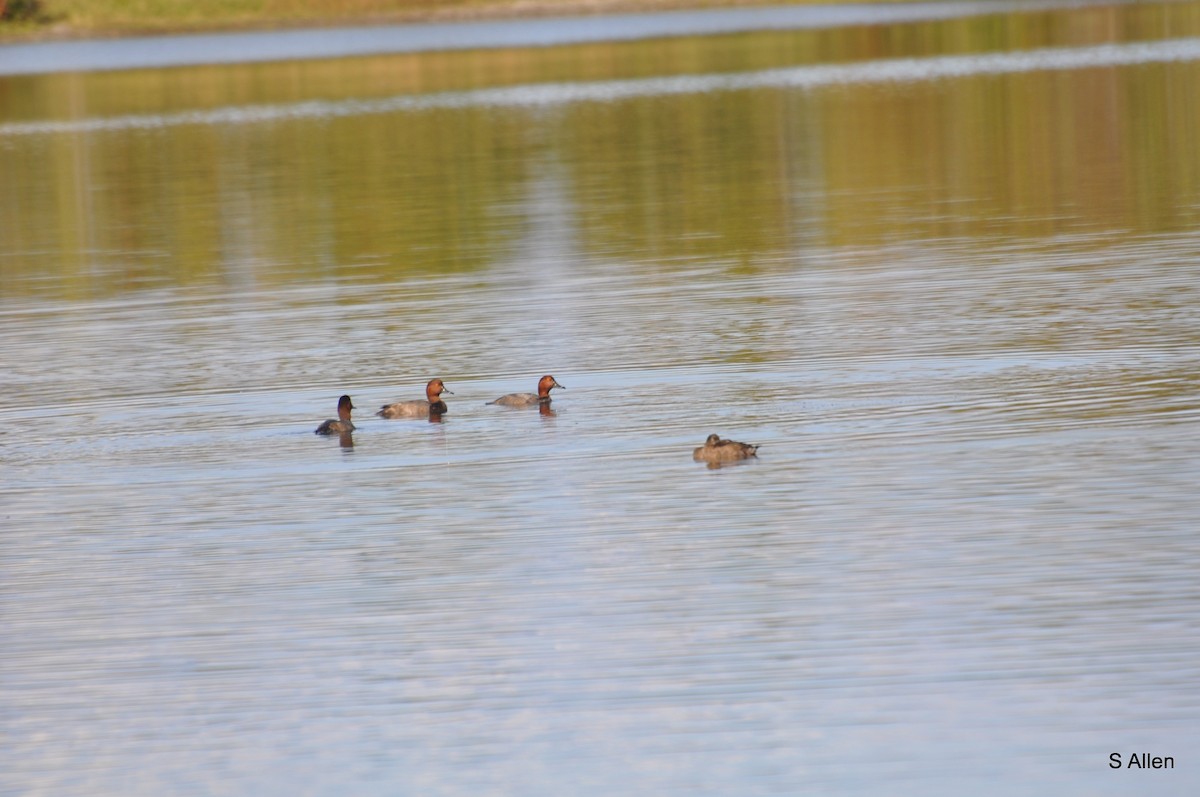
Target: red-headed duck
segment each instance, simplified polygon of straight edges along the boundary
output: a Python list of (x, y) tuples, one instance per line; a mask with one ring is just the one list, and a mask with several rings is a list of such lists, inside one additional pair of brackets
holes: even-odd
[(412, 400), (383, 405), (377, 415), (384, 418), (427, 418), (433, 416), (439, 416), (447, 412), (447, 405), (439, 398), (443, 392), (453, 395), (452, 391), (446, 389), (441, 379), (433, 379), (426, 385), (426, 400)]
[(706, 462), (712, 465), (742, 460), (756, 456), (756, 452), (759, 446), (720, 438), (718, 434), (710, 434), (704, 445), (694, 449), (693, 460)]
[(550, 391), (554, 388), (567, 389), (556, 381), (552, 375), (545, 375), (539, 380), (536, 394), (530, 393), (518, 393), (508, 394), (488, 403), (496, 405), (515, 407), (548, 406), (551, 401)]
[(354, 431), (355, 427), (351, 421), (351, 411), (356, 408), (352, 404), (350, 396), (344, 395), (339, 398), (338, 405), (338, 419), (330, 419), (325, 421), (315, 430), (315, 434), (324, 435), (342, 434)]

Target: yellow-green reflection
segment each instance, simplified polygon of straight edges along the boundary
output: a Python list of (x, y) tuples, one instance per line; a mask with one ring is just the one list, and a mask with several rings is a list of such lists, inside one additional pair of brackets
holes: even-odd
[(1103, 6), (889, 25), (755, 33), (576, 46), (378, 56), (322, 61), (294, 61), (227, 66), (53, 75), (31, 78), (0, 78), (0, 120), (59, 119), (352, 97), (364, 98), (543, 82), (640, 78), (663, 75), (735, 72), (808, 64), (1047, 47), (1069, 47), (1108, 42), (1141, 41), (1200, 35), (1200, 2), (1170, 2)]
[[(749, 263), (807, 246), (868, 246), (897, 239), (939, 237), (1038, 237), (1065, 232), (1157, 232), (1195, 225), (1200, 187), (1196, 63), (1170, 63), (992, 74), (895, 84), (875, 82), (671, 93), (538, 105), (447, 102), (424, 108), (290, 117), (286, 110), (306, 102), (435, 95), (477, 88), (747, 72), (789, 66), (1176, 37), (1200, 31), (1199, 3), (1098, 8), (915, 24), (527, 50), (415, 55), (231, 67), (18, 78), (0, 80), (4, 123), (131, 118), (125, 126), (0, 135), (0, 275), (4, 293), (105, 294), (149, 286), (253, 281), (270, 283), (345, 274), (383, 282), (411, 273), (474, 270), (514, 256), (513, 244), (539, 223), (533, 200), (551, 168), (584, 255), (658, 261), (698, 257)], [(162, 114), (261, 106), (284, 110), (267, 119), (162, 123)]]

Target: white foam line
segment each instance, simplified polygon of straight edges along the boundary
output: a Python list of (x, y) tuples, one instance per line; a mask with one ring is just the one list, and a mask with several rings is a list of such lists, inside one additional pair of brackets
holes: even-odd
[(1200, 60), (1200, 38), (1099, 45), (1092, 47), (885, 60), (846, 64), (805, 66), (726, 75), (693, 75), (586, 83), (554, 83), (420, 95), (404, 95), (374, 100), (312, 101), (283, 105), (242, 106), (164, 114), (145, 114), (61, 121), (14, 122), (0, 125), (0, 136), (14, 136), (161, 128), (185, 125), (230, 125), (264, 123), (301, 119), (324, 119), (453, 108), (490, 107), (552, 107), (584, 102), (608, 102), (633, 98), (766, 88), (812, 89), (843, 84), (910, 83), (962, 77)]

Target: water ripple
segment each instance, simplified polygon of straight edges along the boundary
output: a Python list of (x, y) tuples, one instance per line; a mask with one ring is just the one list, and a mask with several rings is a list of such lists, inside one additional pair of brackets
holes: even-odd
[(0, 136), (88, 133), (192, 125), (236, 125), (272, 123), (285, 120), (320, 119), (478, 107), (551, 107), (580, 103), (611, 102), (647, 97), (769, 88), (810, 90), (842, 84), (907, 83), (976, 76), (1192, 61), (1200, 60), (1200, 39), (1191, 38), (1150, 42), (1109, 44), (1075, 48), (1052, 48), (1026, 51), (883, 60), (851, 64), (805, 66), (735, 74), (694, 75), (585, 83), (542, 84), (423, 95), (405, 95), (373, 100), (309, 101), (285, 105), (241, 106), (163, 114), (136, 114), (117, 117), (48, 121), (13, 122), (0, 125)]

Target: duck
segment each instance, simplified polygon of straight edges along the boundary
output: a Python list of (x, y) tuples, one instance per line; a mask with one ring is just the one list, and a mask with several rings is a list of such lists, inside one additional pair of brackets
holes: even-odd
[(755, 456), (760, 445), (753, 445), (721, 438), (716, 434), (710, 434), (707, 438), (704, 445), (693, 449), (693, 460), (700, 462), (706, 462), (710, 464), (717, 464), (747, 459)]
[(566, 389), (550, 375), (545, 375), (540, 378), (537, 387), (537, 393), (514, 393), (505, 395), (486, 404), (515, 407), (548, 406), (551, 402), (550, 392), (553, 388)]
[(356, 427), (351, 421), (351, 411), (355, 408), (349, 395), (342, 395), (338, 401), (338, 419), (330, 419), (325, 421), (315, 430), (315, 434), (324, 435), (342, 434), (354, 431)]
[(376, 414), (380, 417), (391, 419), (400, 418), (427, 418), (441, 415), (447, 412), (447, 405), (439, 398), (443, 392), (453, 395), (453, 391), (448, 390), (441, 379), (434, 379), (426, 384), (426, 399), (404, 401), (383, 405)]

